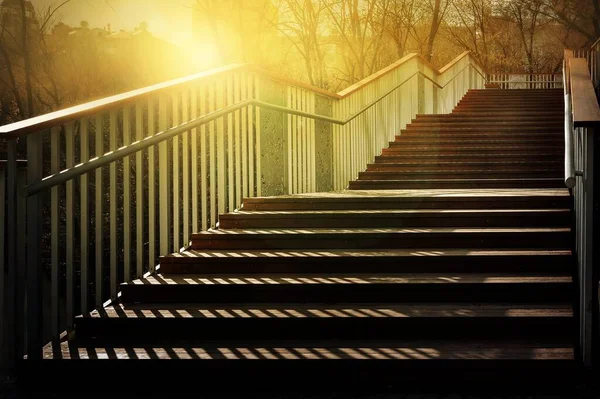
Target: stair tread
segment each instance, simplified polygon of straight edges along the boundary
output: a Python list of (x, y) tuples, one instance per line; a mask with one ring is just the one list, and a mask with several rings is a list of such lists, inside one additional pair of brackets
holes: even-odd
[(355, 250), (334, 249), (330, 250), (318, 249), (314, 250), (308, 249), (290, 251), (282, 250), (271, 251), (267, 250), (245, 250), (241, 251), (223, 250), (187, 250), (182, 252), (174, 253), (161, 257), (161, 262), (178, 261), (186, 260), (194, 263), (200, 259), (231, 258), (243, 259), (248, 258), (288, 258), (293, 257), (308, 258), (369, 257), (446, 257), (485, 256), (489, 257), (504, 256), (521, 256), (525, 257), (546, 256), (571, 256), (571, 251), (565, 250), (505, 249), (407, 249)]
[(209, 306), (193, 304), (148, 304), (129, 306), (119, 304), (91, 312), (88, 316), (78, 316), (77, 319), (124, 319), (199, 318), (203, 319), (220, 318), (238, 319), (247, 318), (280, 319), (289, 318), (426, 318), (430, 317), (441, 318), (463, 318), (496, 317), (517, 318), (554, 317), (565, 318), (573, 316), (572, 305), (563, 303), (549, 304), (521, 304), (455, 303), (419, 303), (405, 304), (371, 303), (307, 304), (295, 304), (291, 303), (281, 304), (245, 303), (243, 304), (226, 304), (218, 306)]
[(571, 228), (565, 228), (561, 227), (553, 228), (544, 227), (538, 228), (527, 227), (509, 228), (490, 228), (486, 227), (476, 228), (454, 228), (433, 227), (429, 228), (310, 228), (294, 229), (290, 228), (276, 229), (213, 229), (193, 234), (193, 239), (219, 239), (232, 240), (237, 238), (246, 239), (253, 237), (263, 240), (261, 236), (278, 237), (291, 235), (306, 236), (335, 235), (381, 235), (424, 234), (468, 234), (503, 233), (521, 233), (525, 232), (529, 233), (552, 232), (570, 232)]
[(234, 218), (238, 217), (251, 218), (288, 217), (292, 216), (295, 217), (344, 217), (348, 216), (355, 217), (386, 217), (396, 215), (435, 215), (441, 217), (446, 216), (450, 217), (465, 216), (472, 214), (490, 213), (497, 214), (509, 214), (531, 213), (535, 214), (540, 213), (554, 213), (571, 212), (566, 208), (550, 208), (546, 209), (538, 208), (532, 209), (403, 209), (381, 210), (325, 210), (303, 211), (246, 211), (242, 210), (231, 213), (220, 215), (221, 218)]
[(350, 361), (431, 360), (523, 360), (542, 361), (555, 360), (574, 361), (574, 353), (572, 343), (568, 340), (555, 340), (548, 342), (475, 341), (461, 342), (427, 341), (323, 341), (244, 342), (237, 343), (227, 342), (206, 343), (202, 345), (191, 345), (179, 342), (169, 345), (168, 343), (146, 346), (120, 346), (88, 345), (80, 347), (74, 342), (61, 341), (59, 345), (45, 345), (43, 352), (43, 359), (85, 360), (89, 359), (140, 360), (184, 360), (191, 359), (214, 360), (249, 360), (256, 361), (260, 359), (271, 360), (346, 360)]
[(377, 284), (379, 285), (392, 284), (482, 284), (546, 284), (550, 283), (569, 284), (573, 281), (570, 275), (550, 275), (546, 273), (520, 273), (516, 274), (500, 273), (487, 274), (483, 273), (470, 273), (466, 274), (450, 273), (389, 273), (373, 275), (367, 275), (363, 273), (343, 274), (336, 273), (320, 274), (309, 273), (300, 275), (296, 274), (229, 274), (225, 276), (220, 274), (200, 274), (156, 275), (134, 280), (129, 283), (123, 283), (122, 286), (143, 286), (156, 288), (161, 286), (172, 285), (198, 286), (211, 285), (319, 285)]
[(337, 201), (342, 198), (347, 199), (362, 199), (391, 200), (427, 198), (454, 198), (463, 200), (471, 198), (491, 197), (491, 198), (512, 196), (517, 197), (539, 196), (564, 197), (571, 197), (567, 188), (517, 188), (495, 189), (431, 189), (406, 189), (384, 190), (349, 190), (334, 191), (322, 193), (310, 193), (265, 197), (261, 197), (245, 198), (244, 201), (277, 201), (314, 200), (322, 200)]

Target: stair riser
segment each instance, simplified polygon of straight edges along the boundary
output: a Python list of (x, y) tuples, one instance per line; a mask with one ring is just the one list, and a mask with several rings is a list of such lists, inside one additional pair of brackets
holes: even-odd
[[(468, 273), (523, 273), (571, 274), (572, 270), (572, 257), (551, 255), (530, 257), (525, 258), (517, 256), (471, 256), (431, 256), (403, 257), (397, 256), (369, 258), (361, 257), (313, 257), (261, 258), (259, 262), (251, 262), (246, 258), (213, 258), (202, 260), (190, 258), (179, 258), (175, 260), (161, 261), (161, 272), (168, 274), (224, 274), (297, 273), (301, 275), (309, 273)], [(369, 264), (369, 268), (365, 270), (365, 264)], [(422, 251), (416, 250), (425, 254), (427, 250)]]
[(530, 164), (514, 165), (516, 166), (502, 164), (496, 165), (491, 164), (485, 165), (465, 165), (439, 166), (437, 165), (407, 166), (388, 163), (380, 163), (378, 164), (367, 164), (367, 171), (373, 171), (398, 173), (421, 172), (443, 173), (453, 171), (481, 171), (484, 167), (488, 172), (503, 171), (509, 171), (522, 172), (526, 173), (541, 169), (549, 170), (549, 172), (563, 174), (563, 169), (562, 165), (554, 164), (548, 165)]
[(395, 215), (382, 216), (366, 215), (361, 217), (356, 215), (351, 216), (327, 217), (317, 216), (313, 218), (298, 218), (288, 215), (281, 218), (259, 217), (251, 219), (238, 216), (223, 215), (219, 221), (219, 228), (226, 229), (294, 228), (350, 228), (405, 227), (568, 227), (570, 223), (570, 212), (560, 212), (562, 213), (543, 214), (511, 213), (510, 215), (492, 214), (473, 215), (471, 214), (447, 216), (434, 215), (430, 216), (412, 215), (399, 216)]
[(507, 197), (500, 199), (494, 198), (471, 198), (461, 197), (457, 199), (451, 198), (437, 198), (395, 199), (391, 201), (378, 200), (366, 201), (353, 201), (341, 198), (334, 202), (325, 202), (316, 200), (295, 202), (287, 201), (275, 201), (245, 200), (242, 209), (248, 211), (277, 211), (332, 210), (365, 210), (376, 209), (380, 210), (403, 209), (537, 209), (570, 208), (570, 202), (567, 197), (557, 198), (549, 196), (517, 197)]
[(516, 141), (540, 140), (564, 141), (564, 136), (562, 132), (556, 132), (552, 133), (548, 132), (541, 133), (521, 132), (447, 132), (419, 132), (407, 131), (403, 133), (395, 136), (395, 141), (417, 140), (426, 141), (446, 140), (450, 141), (457, 140), (496, 140), (513, 142)]
[(509, 137), (499, 133), (484, 133), (480, 134), (476, 133), (441, 133), (431, 132), (427, 133), (417, 132), (412, 132), (408, 133), (404, 133), (395, 137), (391, 143), (400, 144), (408, 144), (412, 143), (421, 144), (440, 144), (455, 145), (464, 143), (473, 145), (478, 144), (505, 144), (510, 146), (519, 145), (542, 145), (546, 144), (561, 145), (564, 143), (564, 138), (558, 133), (553, 135), (545, 134), (525, 135), (527, 134), (515, 134)]
[(416, 119), (413, 119), (412, 123), (494, 123), (498, 122), (507, 123), (522, 123), (520, 122), (537, 123), (544, 122), (557, 123), (564, 122), (564, 116), (556, 116), (556, 114), (552, 113), (542, 115), (520, 116), (515, 116), (507, 115), (503, 117), (483, 116), (478, 113), (474, 113), (473, 116), (463, 113), (459, 115), (452, 114), (436, 115), (417, 115)]
[(562, 171), (532, 171), (520, 170), (518, 171), (451, 171), (445, 173), (425, 172), (408, 172), (400, 173), (383, 171), (363, 172), (359, 172), (359, 181), (364, 181), (375, 180), (379, 181), (384, 180), (415, 180), (438, 179), (502, 179), (511, 178), (515, 179), (522, 178), (562, 178)]
[(451, 298), (451, 302), (545, 303), (550, 297), (555, 302), (568, 302), (571, 298), (571, 284), (563, 283), (535, 283), (501, 284), (491, 283), (451, 284), (436, 283), (432, 284), (336, 284), (236, 285), (130, 285), (122, 286), (122, 300), (123, 304), (146, 303), (201, 303), (205, 304), (232, 303), (246, 303), (250, 300), (254, 303), (338, 303), (342, 302), (355, 303), (370, 302), (393, 303), (436, 302), (445, 303)]
[(554, 179), (551, 181), (545, 181), (525, 180), (516, 182), (514, 181), (499, 181), (491, 180), (487, 181), (483, 180), (478, 181), (474, 180), (468, 181), (453, 181), (449, 179), (446, 181), (440, 180), (435, 182), (414, 180), (415, 181), (402, 180), (398, 181), (392, 180), (353, 181), (349, 183), (349, 189), (354, 190), (377, 190), (400, 189), (454, 189), (477, 188), (495, 189), (514, 188), (564, 188), (564, 182), (560, 179)]
[(485, 140), (481, 139), (465, 140), (457, 139), (453, 140), (443, 139), (424, 140), (405, 138), (400, 138), (395, 141), (389, 142), (389, 149), (406, 147), (413, 148), (442, 148), (447, 149), (480, 147), (501, 149), (502, 148), (510, 148), (511, 150), (526, 149), (534, 149), (543, 146), (547, 148), (553, 146), (558, 149), (564, 148), (564, 142), (561, 140), (550, 139), (546, 140), (499, 140), (489, 139)]
[(407, 124), (406, 129), (417, 128), (432, 128), (451, 127), (472, 129), (499, 128), (505, 128), (522, 129), (527, 128), (550, 129), (560, 129), (563, 121), (558, 119), (551, 121), (518, 121), (510, 122), (470, 120), (464, 121), (446, 120), (441, 122), (423, 121), (418, 120)]
[(378, 163), (415, 162), (423, 162), (425, 163), (439, 160), (445, 162), (451, 161), (462, 162), (484, 161), (492, 158), (496, 161), (525, 162), (528, 161), (561, 161), (561, 154), (557, 151), (553, 153), (523, 153), (519, 154), (503, 153), (467, 153), (459, 155), (453, 154), (446, 154), (432, 153), (428, 155), (424, 151), (420, 154), (408, 154), (400, 153), (394, 154), (394, 151), (389, 149), (383, 149), (383, 155), (375, 157), (375, 162)]
[(476, 339), (532, 339), (542, 335), (547, 338), (557, 338), (564, 337), (572, 327), (570, 319), (563, 317), (534, 317), (528, 318), (486, 317), (473, 318), (465, 317), (396, 318), (386, 317), (343, 318), (261, 318), (213, 318), (209, 319), (193, 318), (180, 318), (158, 319), (153, 318), (117, 319), (85, 318), (76, 319), (75, 331), (79, 340), (97, 344), (109, 342), (114, 345), (125, 344), (134, 341), (138, 344), (148, 344), (170, 340), (193, 340), (197, 342), (220, 340), (232, 340), (239, 341), (239, 332), (243, 331), (245, 340), (277, 339), (281, 340), (366, 339), (412, 340), (435, 339), (453, 340)]
[[(401, 392), (427, 392), (468, 392), (478, 396), (483, 392), (504, 392), (509, 396), (514, 396), (515, 392), (529, 391), (554, 396), (561, 394), (571, 397), (576, 389), (574, 381), (581, 380), (581, 371), (575, 367), (573, 360), (524, 360), (462, 359), (424, 361), (429, 355), (413, 350), (407, 352), (404, 360), (392, 360), (378, 361), (372, 358), (316, 361), (312, 359), (287, 360), (253, 359), (232, 360), (228, 359), (195, 361), (183, 360), (166, 361), (161, 359), (136, 360), (60, 361), (51, 360), (36, 362), (24, 361), (19, 364), (19, 384), (23, 393), (42, 391), (47, 398), (47, 390), (63, 392), (73, 397), (82, 397), (81, 392), (88, 392), (92, 386), (95, 394), (103, 392), (109, 397), (115, 397), (115, 387), (119, 387), (119, 394), (132, 395), (124, 397), (144, 397), (141, 392), (148, 392), (148, 397), (171, 397), (178, 392), (183, 397), (189, 397), (191, 388), (201, 396), (223, 397), (224, 393), (235, 392), (234, 397), (248, 397), (249, 391), (290, 392), (294, 386), (292, 397), (297, 396), (297, 391), (326, 392), (373, 392), (376, 386), (378, 391)], [(160, 380), (179, 383), (132, 383), (132, 381), (145, 381), (159, 370)], [(110, 380), (99, 383), (98, 378), (106, 373), (106, 363), (110, 363)], [(256, 396), (269, 398), (278, 396), (261, 394)], [(195, 381), (201, 382), (198, 386), (189, 384)]]
[[(448, 146), (395, 146), (382, 149), (382, 155), (399, 155), (405, 153), (416, 155), (425, 155), (429, 154), (434, 155), (438, 154), (441, 155), (470, 156), (473, 152), (475, 156), (486, 157), (494, 160), (497, 155), (514, 156), (521, 156), (527, 159), (537, 159), (536, 157), (541, 151), (545, 154), (552, 154), (555, 156), (559, 156), (565, 151), (559, 146), (541, 148), (533, 146), (528, 147), (526, 146), (511, 148), (499, 145), (497, 146), (480, 146), (466, 147), (466, 146), (455, 148)], [(460, 158), (453, 158), (456, 160), (460, 160)]]
[(212, 249), (307, 249), (370, 249), (393, 248), (513, 248), (529, 248), (570, 249), (570, 234), (557, 232), (539, 232), (531, 233), (521, 232), (519, 233), (464, 233), (458, 234), (436, 233), (404, 233), (400, 235), (359, 236), (335, 234), (331, 235), (321, 234), (314, 234), (302, 236), (267, 235), (254, 238), (247, 237), (229, 240), (221, 239), (212, 239), (208, 234), (205, 239), (192, 238), (191, 250)]

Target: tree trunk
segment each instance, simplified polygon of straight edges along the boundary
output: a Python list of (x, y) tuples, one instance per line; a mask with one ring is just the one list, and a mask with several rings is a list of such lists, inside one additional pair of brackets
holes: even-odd
[(34, 116), (33, 92), (31, 78), (31, 63), (28, 45), (27, 20), (25, 0), (20, 0), (21, 5), (22, 27), (22, 41), (23, 39), (22, 47), (24, 63), (26, 82), (27, 106), (27, 114), (24, 118), (30, 118)]
[(435, 0), (434, 8), (432, 17), (432, 21), (429, 35), (428, 40), (427, 52), (426, 53), (425, 58), (427, 61), (431, 61), (433, 54), (433, 49), (434, 43), (437, 33), (439, 26), (439, 17), (441, 4), (441, 0)]

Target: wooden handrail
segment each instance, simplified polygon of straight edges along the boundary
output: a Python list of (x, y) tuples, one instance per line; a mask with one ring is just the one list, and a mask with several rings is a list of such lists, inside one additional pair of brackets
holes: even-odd
[[(342, 99), (403, 65), (412, 59), (417, 58), (437, 75), (442, 74), (463, 58), (469, 55), (470, 51), (465, 51), (444, 67), (438, 70), (421, 56), (415, 53), (410, 54), (390, 65), (338, 93), (334, 93), (303, 82), (282, 76), (258, 66), (246, 64), (234, 64), (165, 82), (71, 107), (7, 125), (0, 126), (0, 138), (7, 139), (12, 139), (47, 129), (51, 127), (82, 118), (88, 117), (108, 109), (142, 100), (161, 91), (171, 90), (187, 83), (208, 78), (213, 78), (224, 73), (228, 73), (239, 70), (250, 70), (264, 75), (274, 80), (302, 88), (333, 99)], [(476, 64), (486, 73), (482, 66), (478, 63)]]
[(193, 81), (217, 76), (224, 73), (240, 70), (246, 67), (246, 64), (234, 64), (223, 67), (176, 79), (97, 100), (35, 117), (7, 125), (0, 126), (0, 138), (10, 139), (47, 129), (51, 127), (75, 120), (81, 118), (93, 115), (104, 110), (141, 100), (160, 91), (169, 90)]
[(592, 127), (596, 125), (600, 122), (600, 108), (598, 104), (593, 85), (585, 58), (571, 58), (569, 62), (570, 83), (573, 118), (574, 127)]

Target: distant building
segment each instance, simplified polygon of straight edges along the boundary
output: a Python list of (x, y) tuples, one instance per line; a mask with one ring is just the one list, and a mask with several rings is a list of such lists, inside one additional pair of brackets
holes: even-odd
[[(0, 4), (0, 17), (1, 25), (6, 32), (0, 38), (6, 46), (10, 47), (21, 48), (23, 44), (22, 41), (22, 8), (20, 0), (3, 0)], [(25, 15), (27, 26), (26, 26), (29, 37), (33, 37), (33, 34), (37, 34), (39, 30), (39, 24), (32, 1), (25, 1)]]

